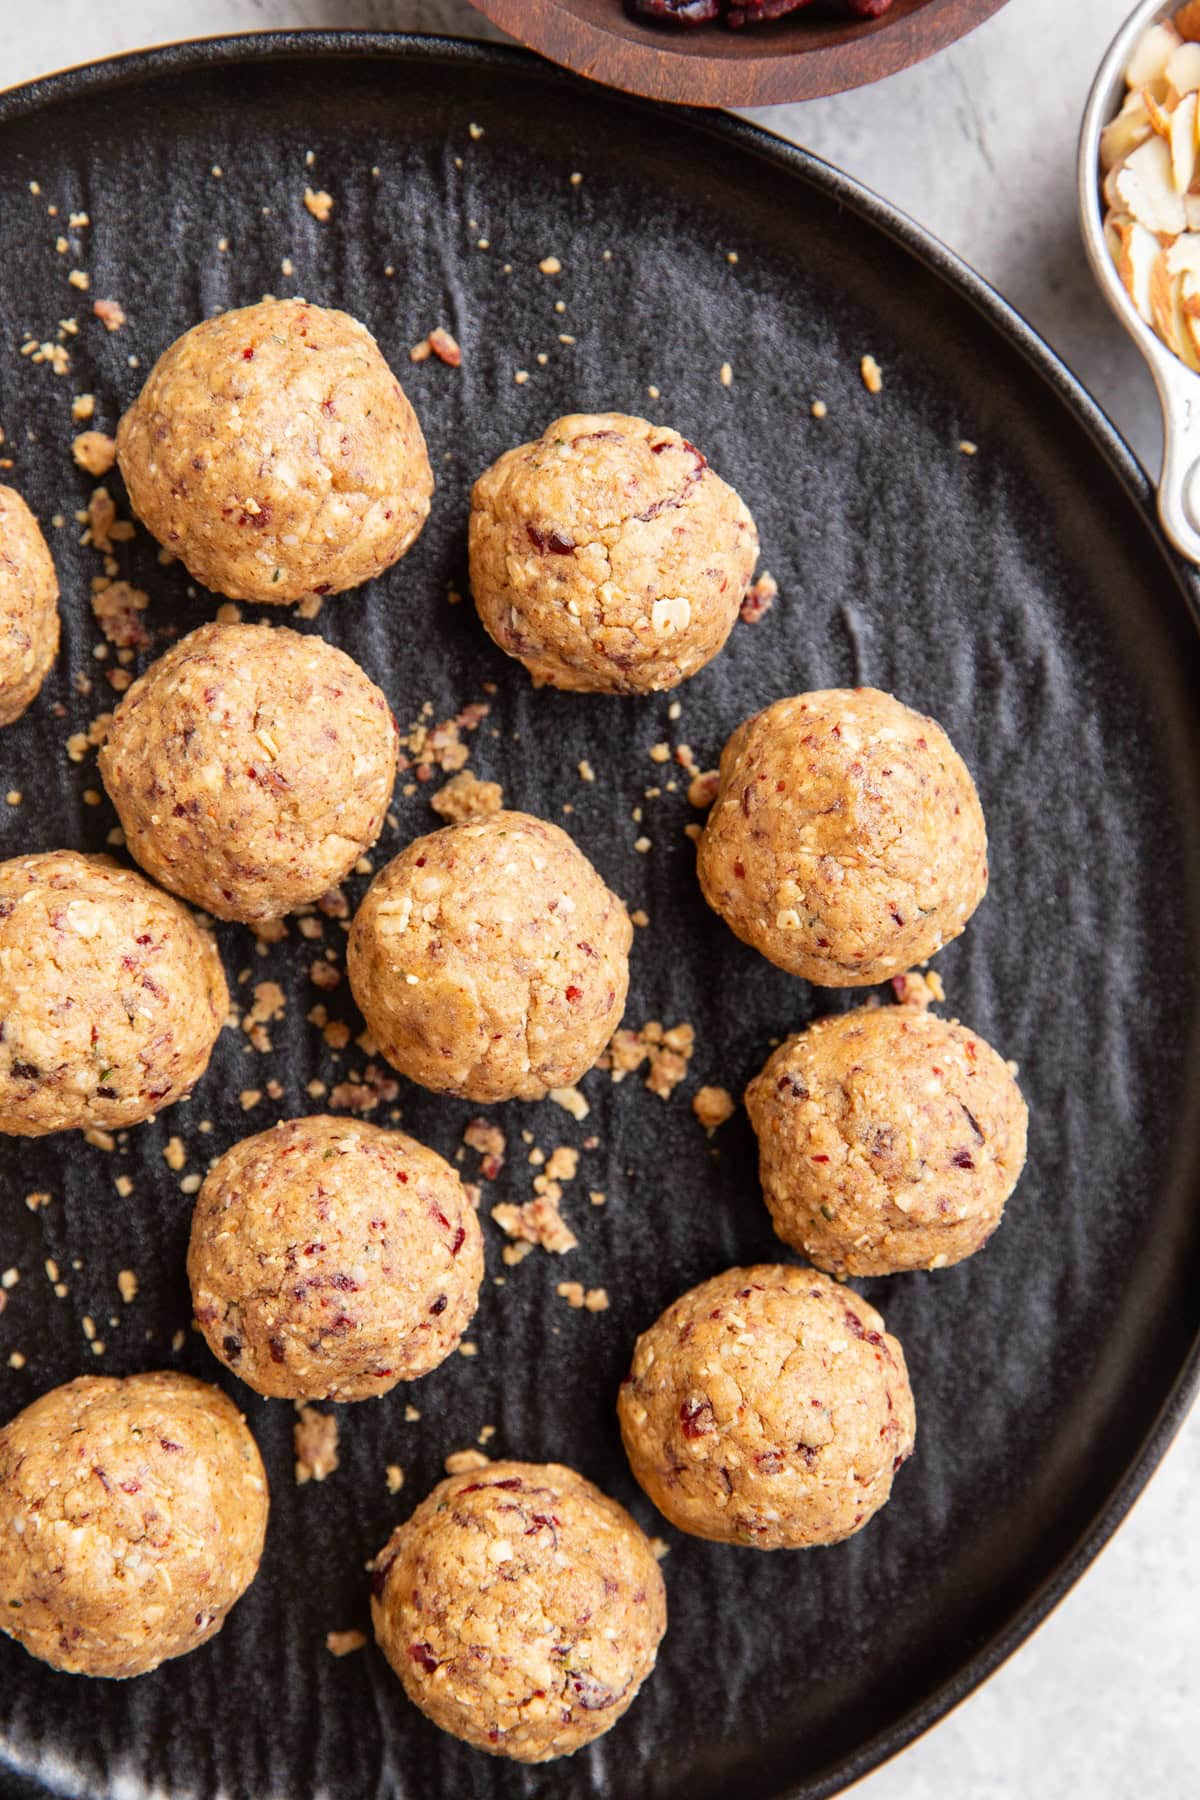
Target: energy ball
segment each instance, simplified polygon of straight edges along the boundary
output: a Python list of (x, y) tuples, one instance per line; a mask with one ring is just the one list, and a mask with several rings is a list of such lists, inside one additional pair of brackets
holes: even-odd
[(134, 510), (153, 535), (208, 589), (242, 600), (283, 603), (339, 592), (374, 578), (404, 555), (419, 533), (430, 510), (433, 478), (423, 436), (414, 411), (368, 329), (345, 313), (292, 299), (266, 301), (204, 320), (164, 351), (117, 429), (117, 456)]
[(626, 1511), (576, 1472), (560, 1465), (502, 1461), (443, 1480), (394, 1533), (374, 1565), (372, 1612), (377, 1640), (413, 1702), (441, 1728), (486, 1752), (533, 1764), (568, 1754), (602, 1735), (624, 1714), (653, 1667), (667, 1621), (664, 1583), (649, 1541)]
[(625, 908), (566, 833), (554, 825), (518, 811), (500, 811), (482, 820), (451, 826), (415, 840), (375, 877), (352, 924), (347, 963), (353, 994), (383, 1055), (409, 1078), (435, 1090), (485, 1102), (543, 1098), (549, 1090), (572, 1085), (597, 1061), (619, 1023), (626, 998), (632, 926)]
[(214, 1355), (260, 1394), (293, 1399), (362, 1400), (430, 1372), (456, 1348), (476, 1308), (483, 1271), (482, 1234), (457, 1172), (437, 1154), (405, 1134), (338, 1117), (320, 1116), (287, 1121), (234, 1145), (214, 1164), (203, 1183), (193, 1216), (188, 1262), (195, 1317)]
[(53, 561), (37, 521), (23, 499), (12, 489), (0, 484), (0, 727), (13, 723), (35, 699), (57, 653), (60, 633), (58, 606), (59, 590)]
[(82, 1377), (44, 1394), (0, 1431), (0, 1627), (32, 1654), (63, 1672), (119, 1679), (139, 1675), (195, 1649), (215, 1635), (258, 1571), (267, 1523), (268, 1484), (256, 1444), (235, 1406), (219, 1390), (183, 1374), (159, 1371), (123, 1379)]
[(856, 1533), (889, 1499), (895, 1470), (912, 1454), (916, 1417), (902, 1349), (877, 1312), (856, 1293), (809, 1269), (776, 1264), (730, 1269), (682, 1295), (636, 1343), (630, 1374), (621, 1386), (617, 1413), (633, 1473), (660, 1511), (680, 1529), (711, 1540), (768, 1550), (834, 1544)]
[(746, 1106), (759, 1143), (761, 1181), (778, 1236), (835, 1275), (874, 1276), (955, 1264), (979, 1249), (994, 1231), (1025, 1162), (1028, 1111), (1008, 1066), (988, 1044), (962, 1026), (914, 1006), (887, 1006), (823, 1018), (779, 1046), (746, 1090)]
[(134, 858), (161, 884), (222, 919), (262, 922), (318, 899), (345, 876), (381, 831), (395, 780), (399, 737), (386, 698), (356, 663), (320, 637), (258, 625), (212, 623), (202, 626), (167, 651), (133, 684), (117, 708), (98, 765)]
[(817, 691), (777, 702), (747, 720), (731, 735), (721, 758), (719, 788), (699, 845), (698, 872), (705, 899), (738, 936), (780, 967), (815, 984), (840, 987), (874, 984), (924, 961), (961, 932), (987, 890), (987, 831), (971, 775), (940, 726), (877, 689)]
[(578, 691), (629, 694), (670, 689), (699, 670), (721, 650), (738, 615), (759, 551), (754, 521), (736, 492), (711, 469), (701, 452), (674, 430), (623, 414), (570, 415), (552, 423), (540, 439), (505, 452), (475, 483), (469, 529), (471, 584), (480, 619), (498, 645), (529, 668), (535, 682)]
[(71, 1128), (118, 1128), (141, 1122), (188, 1094), (205, 1070), (230, 1003), (216, 944), (180, 903), (108, 858), (61, 851), (0, 862), (0, 1134), (36, 1136)]

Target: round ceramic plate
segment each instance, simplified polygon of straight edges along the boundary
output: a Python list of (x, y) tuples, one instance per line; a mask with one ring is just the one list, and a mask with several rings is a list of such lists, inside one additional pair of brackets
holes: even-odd
[[(71, 396), (87, 391), (110, 430), (158, 351), (203, 314), (276, 292), (346, 307), (370, 323), (421, 413), (440, 486), (415, 551), (366, 591), (329, 601), (314, 623), (381, 681), (403, 728), (486, 701), (470, 766), (502, 782), (508, 803), (561, 820), (648, 925), (637, 934), (628, 1022), (695, 1026), (690, 1077), (669, 1101), (594, 1071), (581, 1123), (551, 1104), (497, 1108), (510, 1156), (483, 1205), (530, 1195), (532, 1145), (583, 1149), (564, 1207), (580, 1246), (506, 1267), (489, 1220), (489, 1277), (472, 1337), (478, 1352), (381, 1401), (339, 1409), (342, 1466), (322, 1485), (293, 1483), (291, 1407), (261, 1401), (222, 1373), (188, 1325), (185, 1176), (249, 1130), (315, 1107), (308, 1083), (366, 1088), (375, 1110), (454, 1157), (474, 1108), (381, 1080), (355, 1042), (336, 1055), (306, 1016), (318, 1002), (359, 1030), (349, 994), (310, 985), (315, 945), (296, 931), (263, 955), (244, 929), (220, 931), (244, 1012), (255, 982), (279, 981), (288, 1001), (264, 1051), (230, 1029), (194, 1099), (105, 1150), (73, 1136), (0, 1145), (0, 1265), (23, 1271), (0, 1321), (0, 1417), (79, 1372), (184, 1367), (233, 1391), (265, 1450), (274, 1506), (262, 1575), (217, 1639), (196, 1655), (125, 1686), (64, 1678), (0, 1641), (0, 1789), (18, 1794), (476, 1799), (777, 1800), (830, 1794), (935, 1720), (1018, 1643), (1098, 1551), (1164, 1449), (1196, 1378), (1200, 1253), (1194, 1108), (1200, 827), (1196, 640), (1188, 593), (1154, 530), (1143, 476), (1088, 400), (1022, 324), (944, 252), (844, 178), (738, 122), (649, 111), (502, 51), (429, 41), (309, 35), (184, 46), (60, 77), (0, 98), (0, 411), (13, 480), (48, 524), (64, 591), (64, 654), (38, 705), (1, 739), (0, 854), (108, 842), (92, 751), (75, 763), (64, 745), (114, 701), (87, 595), (103, 561), (74, 520), (93, 486), (71, 463)], [(960, 1268), (866, 1285), (906, 1347), (918, 1400), (918, 1446), (882, 1516), (841, 1548), (774, 1556), (712, 1546), (665, 1529), (628, 1477), (612, 1410), (634, 1337), (680, 1290), (732, 1263), (781, 1256), (761, 1202), (744, 1114), (708, 1140), (688, 1105), (700, 1081), (740, 1090), (778, 1036), (861, 995), (812, 992), (737, 944), (698, 896), (682, 773), (649, 751), (687, 743), (707, 767), (738, 720), (783, 693), (853, 682), (883, 686), (942, 720), (977, 775), (992, 835), (992, 891), (964, 936), (938, 957), (950, 1010), (1019, 1062), (1033, 1117), (1028, 1169), (993, 1244)], [(468, 1751), (417, 1715), (374, 1647), (335, 1661), (325, 1633), (369, 1624), (364, 1563), (443, 1469), (489, 1426), (491, 1453), (575, 1463), (666, 1538), (671, 1623), (656, 1674), (613, 1734), (553, 1770), (525, 1771)], [(449, 592), (464, 593), (466, 497), (477, 471), (563, 410), (626, 408), (678, 425), (746, 495), (780, 599), (677, 695), (632, 702), (535, 692)], [(121, 572), (148, 591), (155, 648), (217, 610), (141, 535), (114, 550)], [(421, 783), (401, 792), (375, 862), (436, 821)], [(406, 352), (440, 322), (463, 344), (459, 370)], [(608, 1291), (607, 1312), (574, 1311), (555, 1289), (570, 1279)], [(111, 335), (91, 313), (94, 298), (118, 299), (128, 322)], [(334, 196), (326, 223), (305, 210), (306, 185)], [(868, 351), (884, 370), (878, 396), (859, 377)], [(185, 1172), (163, 1159), (171, 1135), (187, 1146)], [(140, 1277), (131, 1305), (117, 1296), (120, 1269)]]

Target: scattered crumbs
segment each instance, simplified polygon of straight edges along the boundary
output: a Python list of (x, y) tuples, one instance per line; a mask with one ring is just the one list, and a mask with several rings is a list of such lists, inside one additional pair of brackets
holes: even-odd
[(338, 1468), (338, 1424), (335, 1414), (321, 1412), (309, 1404), (297, 1402), (298, 1418), (294, 1427), (295, 1479), (299, 1486), (311, 1480), (323, 1481)]
[(868, 392), (874, 395), (880, 393), (883, 387), (883, 375), (882, 370), (875, 357), (869, 353), (861, 359), (860, 369), (862, 381)]
[(14, 1351), (8, 1356), (8, 1366), (14, 1370), (18, 1370), (23, 1369), (26, 1365), (26, 1357), (19, 1351)]
[(555, 313), (560, 314), (565, 313), (566, 309), (566, 302), (560, 298), (554, 302), (554, 309)]
[(444, 1459), (444, 1468), (447, 1475), (453, 1476), (483, 1468), (489, 1465), (491, 1459), (476, 1448), (467, 1448), (457, 1452), (451, 1453)]
[(940, 974), (933, 970), (925, 974), (915, 970), (891, 978), (891, 984), (897, 1003), (912, 1005), (924, 1010), (928, 1009), (933, 1003), (945, 1001), (945, 990)]
[(0, 1288), (7, 1291), (16, 1286), (20, 1278), (20, 1271), (15, 1267), (10, 1267), (0, 1274)]
[(638, 1032), (622, 1027), (616, 1032), (598, 1066), (609, 1068), (614, 1082), (620, 1082), (627, 1074), (637, 1071), (648, 1059), (649, 1069), (645, 1084), (649, 1091), (666, 1100), (687, 1073), (687, 1067), (694, 1050), (695, 1031), (690, 1024), (682, 1023), (666, 1029), (657, 1021), (649, 1021)]
[(131, 1196), (134, 1190), (134, 1184), (132, 1178), (126, 1174), (121, 1174), (115, 1178), (114, 1185), (116, 1191), (120, 1197), (127, 1198)]
[(736, 265), (739, 260), (739, 253), (735, 250), (730, 250), (727, 254), (726, 259), (729, 264)]
[(169, 1168), (174, 1172), (180, 1172), (185, 1166), (187, 1159), (187, 1152), (182, 1140), (177, 1136), (171, 1136), (163, 1149), (162, 1154)]
[(461, 347), (453, 335), (447, 330), (439, 326), (434, 328), (428, 335), (427, 343), (434, 356), (449, 367), (460, 367), (462, 360)]
[(497, 1428), (492, 1424), (486, 1424), (481, 1429), (478, 1435), (477, 1442), (482, 1445), (487, 1444), (495, 1436)]
[(341, 982), (341, 972), (331, 961), (318, 959), (313, 961), (309, 970), (310, 979), (317, 988), (323, 991), (333, 991)]
[(283, 1017), (286, 1004), (286, 996), (281, 986), (276, 981), (265, 981), (255, 984), (253, 990), (253, 1004), (247, 1017), (251, 1023), (262, 1024), (277, 1021)]
[(320, 223), (328, 222), (334, 206), (333, 197), (324, 189), (314, 191), (310, 186), (306, 186), (303, 197), (304, 205), (311, 215)]
[(644, 908), (639, 908), (630, 914), (631, 921), (636, 927), (645, 928), (649, 926), (650, 922), (649, 916), (646, 912)]
[(593, 767), (587, 759), (583, 759), (578, 764), (578, 772), (581, 779), (585, 782), (590, 783), (594, 783), (596, 779), (595, 773)]
[(643, 854), (647, 854), (652, 847), (652, 840), (648, 837), (643, 835), (635, 839), (633, 846), (636, 853)]
[(504, 1133), (494, 1122), (481, 1115), (468, 1122), (463, 1134), (463, 1141), (466, 1146), (476, 1151), (481, 1157), (479, 1172), (482, 1179), (496, 1180), (504, 1165), (507, 1145)]
[(657, 401), (660, 397), (660, 390), (656, 384), (649, 384), (646, 391), (649, 398)]
[(669, 744), (664, 741), (660, 741), (651, 746), (648, 753), (651, 760), (657, 763), (665, 763), (671, 760), (671, 750)]
[(224, 173), (223, 168), (219, 165), (212, 165), (210, 173), (214, 179), (221, 179)]
[(405, 1478), (403, 1468), (398, 1464), (393, 1463), (386, 1466), (385, 1471), (385, 1478), (388, 1492), (393, 1495), (399, 1492), (403, 1486)]
[(503, 789), (498, 782), (480, 780), (468, 770), (462, 770), (431, 796), (430, 803), (435, 812), (450, 823), (459, 823), (488, 816), (501, 810), (504, 802)]
[(559, 1282), (556, 1288), (558, 1296), (567, 1300), (568, 1304), (575, 1309), (585, 1309), (590, 1312), (599, 1312), (609, 1309), (609, 1298), (604, 1288), (585, 1289), (580, 1282)]
[(47, 1258), (44, 1263), (44, 1269), (47, 1279), (53, 1284), (59, 1283), (59, 1268), (57, 1262), (51, 1258)]
[[(434, 709), (427, 704), (422, 717), (400, 736), (399, 770), (403, 773), (413, 768), (418, 782), (429, 781), (436, 767), (449, 774), (462, 769), (470, 758), (469, 746), (462, 741), (462, 733), (475, 731), (489, 714), (490, 706), (485, 702), (471, 702), (452, 718), (431, 725), (426, 721)], [(319, 902), (322, 912), (327, 910), (324, 903)]]
[(251, 1088), (242, 1089), (239, 1095), (239, 1101), (243, 1111), (247, 1112), (254, 1109), (261, 1101), (263, 1097), (262, 1090)]
[(373, 1063), (369, 1063), (360, 1078), (353, 1075), (349, 1080), (339, 1083), (329, 1092), (328, 1103), (332, 1110), (347, 1110), (362, 1116), (370, 1113), (382, 1103), (391, 1103), (399, 1094), (399, 1084)]
[(827, 416), (828, 410), (826, 402), (821, 399), (817, 399), (812, 402), (810, 410), (812, 417), (819, 420), (823, 419)]
[(87, 272), (77, 268), (71, 270), (68, 275), (69, 284), (82, 291), (88, 290), (90, 286), (90, 277)]
[(696, 773), (689, 782), (687, 793), (689, 804), (698, 810), (706, 810), (713, 804), (719, 785), (719, 770), (712, 769)]
[(749, 588), (741, 604), (739, 616), (744, 623), (756, 623), (771, 609), (778, 595), (778, 583), (770, 573), (764, 570)]
[(519, 368), (514, 374), (514, 382), (518, 385), (524, 385), (529, 379), (528, 371)]
[(291, 277), (294, 273), (294, 265), (290, 257), (285, 257), (281, 260), (280, 269), (281, 273), (286, 277)]
[(559, 1211), (562, 1190), (557, 1183), (541, 1176), (535, 1178), (535, 1198), (522, 1204), (502, 1203), (491, 1209), (491, 1216), (509, 1237), (531, 1245), (535, 1244), (554, 1254), (564, 1254), (576, 1247), (578, 1241)]
[(702, 835), (702, 827), (695, 823), (690, 823), (683, 826), (684, 835), (694, 843), (698, 842)]
[(733, 371), (730, 363), (727, 361), (721, 365), (720, 372), (720, 381), (723, 386), (727, 388), (732, 385), (733, 377)]
[(186, 1339), (186, 1334), (181, 1328), (173, 1334), (171, 1342), (171, 1350), (176, 1354), (183, 1349)]
[(180, 1183), (180, 1191), (186, 1195), (193, 1195), (198, 1192), (202, 1184), (202, 1176), (198, 1173), (194, 1172), (185, 1176)]
[[(92, 611), (107, 641), (119, 648), (148, 648), (152, 640), (141, 616), (149, 604), (149, 594), (123, 580), (111, 581), (101, 577), (94, 586), (91, 598)], [(119, 671), (110, 671), (110, 679), (115, 687), (120, 688)], [(95, 437), (102, 434), (84, 434)]]
[(692, 1101), (692, 1109), (701, 1126), (711, 1135), (735, 1113), (735, 1103), (729, 1091), (723, 1087), (706, 1085), (698, 1090)]
[(582, 173), (575, 171), (570, 174), (569, 181), (572, 186), (577, 186), (581, 185), (584, 179)]
[(138, 1278), (135, 1272), (126, 1268), (118, 1272), (117, 1281), (117, 1286), (123, 1302), (128, 1305), (136, 1299), (139, 1288)]
[(483, 137), (485, 129), (472, 121), (468, 126), (469, 135), (473, 141), (477, 141)]
[(127, 316), (121, 305), (113, 299), (98, 299), (93, 302), (93, 312), (108, 332), (116, 332), (124, 326), (127, 320)]
[(957, 447), (960, 453), (965, 456), (972, 457), (978, 453), (978, 447), (974, 442), (964, 439), (959, 441)]
[(468, 1359), (477, 1356), (477, 1346), (473, 1341), (467, 1340), (463, 1340), (458, 1346), (458, 1354)]
[(412, 1423), (419, 1421), (421, 1417), (420, 1411), (410, 1403), (405, 1405), (404, 1418), (405, 1422)]
[(651, 1550), (656, 1560), (660, 1562), (669, 1554), (669, 1545), (662, 1538), (655, 1536), (649, 1540)]
[(579, 1151), (574, 1146), (558, 1145), (545, 1163), (544, 1173), (547, 1180), (554, 1182), (568, 1182), (575, 1179), (578, 1171)]
[(561, 1107), (577, 1120), (581, 1121), (587, 1117), (590, 1109), (586, 1099), (577, 1086), (567, 1086), (550, 1089), (547, 1097), (551, 1101)]
[(541, 260), (538, 265), (539, 271), (545, 275), (554, 275), (561, 272), (562, 264), (556, 256), (550, 255)]
[(563, 332), (558, 334), (558, 341), (562, 344), (570, 346), (575, 344), (577, 340), (575, 336), (571, 334)]
[(9, 789), (5, 795), (5, 803), (11, 807), (16, 807), (21, 805), (23, 797), (21, 790), (15, 789)]
[(342, 1631), (331, 1631), (327, 1633), (325, 1641), (327, 1650), (337, 1659), (361, 1650), (366, 1644), (367, 1640), (365, 1634), (360, 1630), (351, 1629)]

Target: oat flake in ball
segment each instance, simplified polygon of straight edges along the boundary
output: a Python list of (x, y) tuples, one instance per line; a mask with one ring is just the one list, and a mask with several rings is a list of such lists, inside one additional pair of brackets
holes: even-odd
[(215, 1356), (260, 1394), (296, 1399), (360, 1400), (385, 1393), (399, 1381), (426, 1375), (456, 1348), (476, 1309), (483, 1268), (482, 1238), (477, 1218), (456, 1171), (443, 1158), (405, 1134), (340, 1117), (320, 1116), (287, 1121), (233, 1145), (209, 1170), (195, 1204), (188, 1261), (195, 1317)]
[(61, 851), (0, 862), (0, 1133), (35, 1136), (71, 1128), (116, 1128), (138, 1123), (187, 1095), (205, 1070), (230, 1002), (215, 942), (178, 901), (108, 858)]
[(174, 342), (159, 359), (117, 430), (117, 455), (134, 510), (149, 530), (204, 586), (235, 599), (282, 603), (344, 591), (376, 577), (407, 552), (429, 514), (433, 480), (422, 432), (412, 407), (367, 328), (345, 313), (290, 299), (265, 301), (203, 321)]
[(394, 1534), (374, 1564), (372, 1612), (377, 1639), (412, 1701), (439, 1726), (481, 1750), (532, 1764), (569, 1754), (606, 1732), (627, 1710), (652, 1668), (667, 1623), (664, 1583), (648, 1539), (625, 1510), (572, 1469), (504, 1460), (442, 1481)]
[(779, 1264), (730, 1269), (682, 1295), (636, 1342), (630, 1374), (621, 1386), (617, 1412), (633, 1474), (662, 1513), (680, 1529), (711, 1540), (768, 1550), (834, 1544), (858, 1532), (889, 1498), (894, 1473), (913, 1451), (916, 1417), (902, 1349), (875, 1310), (861, 1296), (813, 1270)]
[(348, 971), (355, 998), (381, 1051), (394, 1066), (421, 1085), (480, 1101), (542, 1098), (550, 1089), (571, 1085), (596, 1062), (620, 1020), (626, 998), (632, 926), (625, 908), (567, 834), (553, 824), (519, 812), (501, 811), (479, 821), (449, 827), (415, 840), (374, 878), (349, 933)]
[(823, 1018), (781, 1044), (746, 1090), (746, 1106), (758, 1139), (763, 1192), (778, 1235), (833, 1275), (875, 1276), (957, 1263), (980, 1248), (995, 1230), (1026, 1159), (1027, 1108), (1007, 1064), (978, 1034), (914, 1006), (883, 1006)]
[(58, 584), (54, 564), (37, 521), (23, 499), (12, 489), (0, 484), (0, 727), (13, 723), (35, 699), (56, 656), (59, 644)]
[(987, 842), (983, 815), (971, 775), (940, 726), (877, 689), (819, 691), (777, 701), (739, 726), (721, 756), (719, 788), (699, 845), (698, 874), (705, 898), (737, 935), (783, 969), (822, 986), (851, 986), (877, 983), (928, 958), (961, 931), (987, 891)]
[(0, 1430), (0, 1627), (35, 1656), (64, 1672), (115, 1678), (135, 1677), (196, 1648), (215, 1635), (258, 1571), (267, 1521), (269, 1491), (255, 1442), (235, 1406), (217, 1389), (180, 1373), (159, 1372), (123, 1379), (83, 1377), (45, 1393)]
[(398, 737), (386, 698), (351, 658), (316, 635), (257, 625), (212, 623), (198, 628), (150, 666), (118, 705), (98, 765), (133, 856), (159, 883), (220, 918), (255, 921), (276, 917), (317, 899), (341, 880), (380, 833), (394, 785)]
[(702, 454), (676, 431), (633, 416), (610, 413), (566, 416), (551, 424), (540, 439), (505, 452), (475, 483), (469, 526), (471, 586), (481, 621), (500, 647), (525, 664), (537, 682), (580, 691), (628, 694), (668, 689), (694, 674), (720, 651), (734, 625), (758, 556), (758, 538), (750, 513), (735, 491), (713, 471)]

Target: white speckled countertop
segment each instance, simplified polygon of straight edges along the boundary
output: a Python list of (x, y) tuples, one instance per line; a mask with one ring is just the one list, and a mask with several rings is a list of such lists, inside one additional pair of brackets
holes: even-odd
[[(1012, 0), (972, 37), (928, 63), (874, 88), (824, 101), (764, 110), (761, 121), (859, 177), (945, 240), (1014, 303), (1083, 379), (1150, 469), (1158, 467), (1159, 433), (1153, 392), (1136, 353), (1112, 320), (1083, 263), (1074, 206), (1074, 137), (1091, 73), (1133, 0)], [(854, 1791), (863, 1800), (1189, 1800), (1200, 1792), (1200, 1419), (1195, 1412), (1133, 1514), (1090, 1572), (1031, 1641), (949, 1719)], [(207, 33), (305, 26), (374, 26), (493, 36), (463, 0), (204, 0), (54, 0), (40, 7), (0, 0), (0, 86), (121, 50)]]

